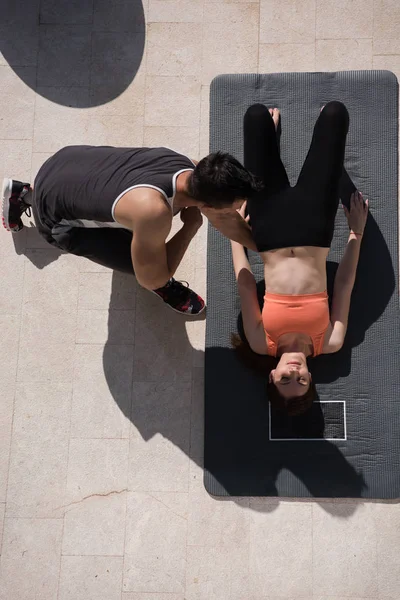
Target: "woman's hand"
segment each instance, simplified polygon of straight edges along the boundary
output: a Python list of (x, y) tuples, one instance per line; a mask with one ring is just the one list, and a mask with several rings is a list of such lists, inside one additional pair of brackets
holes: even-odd
[(356, 191), (351, 195), (350, 204), (350, 211), (344, 205), (344, 210), (350, 229), (354, 234), (359, 235), (363, 234), (367, 219), (368, 213), (368, 200), (364, 201), (363, 196), (360, 192)]

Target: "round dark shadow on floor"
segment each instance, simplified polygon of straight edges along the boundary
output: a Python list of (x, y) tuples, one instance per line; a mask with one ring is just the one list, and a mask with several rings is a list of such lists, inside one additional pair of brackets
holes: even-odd
[(92, 107), (107, 103), (120, 95), (129, 85), (135, 77), (141, 64), (145, 41), (145, 21), (142, 0), (118, 0), (111, 2), (107, 0), (5, 0), (0, 27), (0, 49), (3, 57), (20, 78), (40, 95), (56, 103), (79, 108)]

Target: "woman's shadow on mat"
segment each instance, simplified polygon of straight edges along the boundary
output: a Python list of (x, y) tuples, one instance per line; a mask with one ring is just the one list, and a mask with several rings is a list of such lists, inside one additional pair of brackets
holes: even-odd
[[(187, 333), (187, 327), (191, 328), (190, 337), (196, 339), (196, 321), (185, 319), (159, 304), (159, 300), (137, 286), (135, 280), (114, 271), (108, 321), (109, 339), (104, 348), (103, 365), (106, 379), (113, 398), (123, 413), (131, 422), (144, 441), (149, 441), (157, 434), (168, 440), (199, 465), (203, 466), (204, 408), (203, 368), (204, 352), (194, 349)], [(277, 454), (271, 464), (269, 496), (277, 495), (275, 483), (282, 469), (289, 469), (304, 483), (314, 497), (320, 497), (315, 486), (315, 476), (311, 477), (307, 464), (312, 457), (314, 470), (320, 471), (320, 478), (328, 478), (324, 456), (333, 460), (336, 468), (331, 480), (338, 490), (343, 485), (353, 490), (353, 497), (361, 496), (363, 481), (334, 445), (323, 440), (324, 451), (317, 458), (312, 455), (310, 447), (304, 449), (307, 455), (302, 452), (293, 453), (290, 461), (279, 459)], [(131, 346), (132, 368), (120, 368), (119, 361), (120, 352), (116, 346), (122, 346), (117, 334), (121, 329), (121, 311), (126, 311), (126, 331), (132, 326), (133, 318), (134, 336), (126, 345)], [(270, 499), (255, 503), (254, 510), (267, 511), (274, 510), (278, 504)], [(135, 310), (130, 302), (123, 300), (133, 297), (123, 291), (127, 285), (136, 287)], [(228, 353), (232, 351), (224, 348), (214, 348), (209, 353), (219, 362), (218, 352)], [(336, 515), (335, 505), (322, 503), (326, 510)], [(358, 508), (352, 503), (345, 515), (341, 511), (340, 516), (348, 516)], [(229, 475), (223, 483), (228, 494), (230, 490)], [(232, 491), (237, 486), (233, 474)], [(214, 385), (223, 385), (221, 380)]]

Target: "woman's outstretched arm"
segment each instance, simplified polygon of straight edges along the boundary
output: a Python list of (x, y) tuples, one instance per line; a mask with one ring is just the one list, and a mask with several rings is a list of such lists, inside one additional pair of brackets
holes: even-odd
[(330, 353), (338, 351), (343, 345), (347, 329), (351, 298), (356, 276), (357, 267), (359, 259), (361, 243), (368, 214), (368, 200), (364, 202), (362, 194), (356, 192), (351, 196), (350, 206), (350, 210), (344, 209), (350, 228), (350, 232), (346, 248), (336, 274), (333, 293), (331, 316), (332, 331), (329, 339), (325, 342), (324, 353)]
[[(247, 340), (252, 350), (258, 354), (267, 354), (267, 342), (262, 320), (262, 315), (258, 300), (256, 282), (244, 248), (241, 244), (231, 241), (233, 264), (241, 305), (244, 329)], [(245, 206), (240, 209), (244, 216)]]

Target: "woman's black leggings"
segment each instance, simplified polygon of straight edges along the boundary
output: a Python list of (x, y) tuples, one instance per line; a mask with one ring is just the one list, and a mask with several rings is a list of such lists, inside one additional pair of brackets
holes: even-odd
[(251, 106), (247, 111), (244, 118), (244, 166), (263, 181), (264, 189), (248, 202), (248, 211), (256, 245), (260, 252), (280, 248), (304, 246), (330, 247), (333, 235), (335, 218), (342, 186), (354, 189), (344, 169), (344, 159), (346, 139), (349, 125), (349, 117), (347, 109), (341, 102), (333, 101), (325, 106), (317, 119), (310, 148), (296, 185), (291, 187), (284, 167), (280, 157), (278, 141), (272, 117), (264, 105), (258, 104)]

